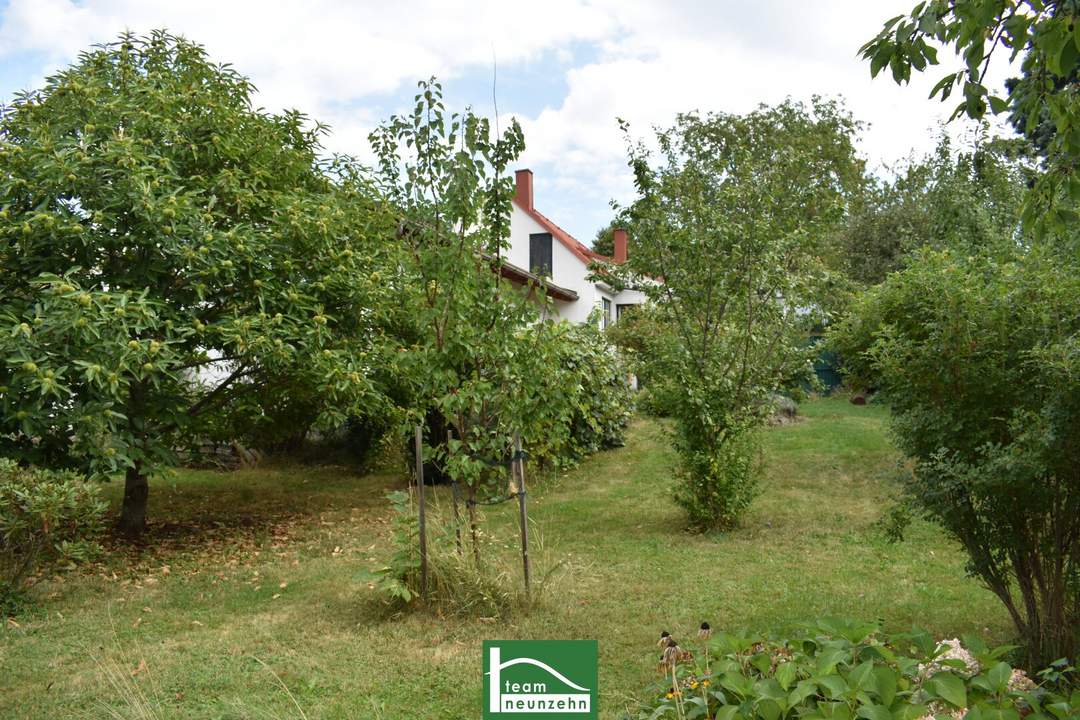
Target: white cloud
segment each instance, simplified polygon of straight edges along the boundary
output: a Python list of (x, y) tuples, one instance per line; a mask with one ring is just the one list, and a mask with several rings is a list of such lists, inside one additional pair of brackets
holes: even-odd
[[(545, 109), (536, 118), (523, 118), (528, 146), (525, 161), (543, 170), (538, 188), (544, 180), (574, 190), (559, 197), (578, 206), (587, 198), (600, 209), (609, 197), (623, 202), (632, 198), (632, 179), (625, 162), (624, 143), (616, 128), (615, 116), (628, 120), (635, 136), (648, 135), (654, 125), (669, 125), (675, 113), (688, 110), (746, 112), (760, 103), (778, 102), (789, 96), (806, 100), (812, 95), (843, 95), (856, 118), (870, 124), (860, 139), (860, 149), (875, 170), (933, 146), (941, 123), (947, 118), (953, 106), (928, 99), (929, 90), (945, 70), (932, 69), (925, 75), (916, 75), (909, 86), (898, 87), (887, 74), (871, 81), (868, 65), (857, 58), (858, 47), (877, 33), (885, 19), (910, 9), (910, 0), (868, 3), (846, 1), (730, 3), (670, 4), (601, 0), (610, 4), (622, 27), (618, 35), (606, 41), (602, 58), (569, 72), (570, 92), (559, 107)], [(594, 227), (610, 214), (604, 211), (594, 219)], [(998, 66), (996, 75), (1004, 78), (1004, 68)]]
[(42, 53), (47, 62), (42, 74), (66, 63), (91, 44), (112, 40), (125, 29), (143, 33), (163, 27), (202, 43), (213, 58), (229, 62), (253, 79), (260, 91), (259, 102), (270, 108), (296, 107), (335, 126), (334, 149), (360, 152), (363, 148), (350, 144), (365, 137), (375, 118), (340, 107), (371, 95), (412, 88), (413, 81), (435, 75), (447, 81), (471, 66), (490, 64), (494, 52), (507, 65), (536, 58), (546, 49), (564, 49), (574, 42), (601, 40), (611, 32), (612, 17), (575, 0), (555, 0), (511, 6), (497, 1), (448, 3), (436, 0), (354, 3), (315, 0), (302, 3), (259, 0), (227, 1), (190, 0), (186, 2), (131, 0), (13, 0), (3, 12), (0, 28), (0, 60), (25, 52)]
[[(528, 148), (522, 162), (537, 171), (537, 193), (548, 213), (584, 238), (608, 216), (608, 198), (628, 199), (632, 187), (615, 116), (629, 120), (636, 134), (646, 134), (653, 124), (669, 124), (676, 112), (693, 109), (743, 112), (760, 103), (813, 94), (843, 94), (856, 117), (872, 124), (860, 146), (874, 164), (931, 147), (936, 123), (947, 115), (947, 108), (925, 98), (939, 72), (914, 78), (910, 87), (898, 88), (885, 76), (871, 82), (867, 65), (856, 57), (857, 48), (889, 17), (909, 10), (913, 0), (772, 0), (756, 3), (628, 0), (552, 0), (522, 3), (424, 0), (393, 2), (344, 3), (324, 0), (296, 3), (266, 1), (12, 0), (0, 18), (0, 61), (34, 52), (45, 59), (41, 74), (71, 61), (80, 50), (130, 29), (140, 33), (162, 26), (204, 44), (213, 58), (232, 63), (260, 87), (259, 102), (270, 108), (296, 107), (334, 127), (330, 148), (365, 155), (367, 131), (382, 117), (409, 104), (413, 81), (433, 75), (450, 82), (472, 69), (488, 68), (495, 53), (502, 74), (526, 63), (592, 58), (566, 72), (567, 96), (532, 115), (517, 113), (525, 128)], [(375, 103), (389, 93), (399, 98), (388, 108)], [(514, 113), (512, 97), (501, 108)]]

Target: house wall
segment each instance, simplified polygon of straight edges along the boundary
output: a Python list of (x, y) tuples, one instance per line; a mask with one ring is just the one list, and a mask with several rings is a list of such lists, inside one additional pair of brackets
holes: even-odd
[[(647, 297), (638, 290), (625, 290), (617, 292), (588, 280), (588, 266), (556, 238), (552, 238), (552, 274), (550, 279), (552, 283), (577, 293), (579, 300), (572, 302), (554, 300), (553, 307), (558, 317), (574, 322), (585, 323), (594, 308), (601, 306), (604, 298), (612, 303), (611, 320), (617, 322), (617, 305), (622, 304), (643, 304)], [(544, 233), (549, 231), (515, 202), (512, 204), (510, 245), (505, 258), (516, 266), (529, 270), (530, 235), (534, 233)]]
[[(580, 298), (574, 302), (555, 301), (554, 308), (560, 318), (575, 322), (585, 322), (594, 306), (600, 303), (600, 291), (587, 278), (587, 267), (564, 245), (553, 237), (552, 244), (552, 271), (551, 282), (562, 287), (576, 292)], [(546, 228), (541, 225), (515, 203), (512, 205), (510, 246), (506, 257), (509, 262), (522, 268), (529, 269), (529, 234), (547, 232)]]

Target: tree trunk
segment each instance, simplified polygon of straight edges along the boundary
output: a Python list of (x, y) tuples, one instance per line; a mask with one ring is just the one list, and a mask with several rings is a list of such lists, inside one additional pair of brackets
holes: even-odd
[(148, 480), (141, 470), (141, 464), (137, 462), (133, 466), (128, 468), (126, 472), (123, 500), (118, 527), (119, 531), (129, 538), (136, 539), (140, 537), (145, 529), (148, 497)]

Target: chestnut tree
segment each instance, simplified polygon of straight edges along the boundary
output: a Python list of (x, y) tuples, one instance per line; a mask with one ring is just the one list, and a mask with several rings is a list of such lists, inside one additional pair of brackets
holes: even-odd
[(252, 106), (252, 84), (228, 66), (213, 64), (200, 46), (160, 31), (146, 37), (126, 36), (82, 54), (72, 66), (47, 79), (42, 89), (21, 94), (0, 113), (0, 424), (0, 454), (45, 466), (75, 466), (100, 477), (126, 472), (120, 529), (137, 536), (145, 526), (149, 477), (171, 462), (197, 422), (277, 383), (319, 399), (318, 416), (327, 423), (374, 410), (384, 402), (373, 368), (384, 367), (381, 312), (393, 278), (381, 271), (394, 247), (392, 221), (349, 159), (325, 159), (318, 142), (323, 129), (294, 111), (275, 115)]

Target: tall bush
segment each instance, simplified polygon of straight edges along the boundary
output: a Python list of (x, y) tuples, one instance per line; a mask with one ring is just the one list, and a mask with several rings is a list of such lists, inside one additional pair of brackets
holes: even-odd
[(675, 496), (697, 529), (731, 529), (755, 495), (754, 433), (763, 421), (770, 395), (808, 363), (804, 334), (822, 300), (824, 270), (818, 252), (821, 243), (843, 214), (847, 195), (862, 184), (862, 169), (851, 142), (857, 125), (838, 103), (816, 99), (811, 106), (790, 102), (743, 115), (680, 115), (674, 127), (657, 133), (658, 159), (640, 145), (631, 145), (630, 155), (639, 197), (628, 210), (638, 240), (627, 264), (615, 269), (653, 298), (655, 310), (644, 356), (652, 367), (651, 376), (664, 378), (670, 411), (677, 422), (678, 486)]
[(885, 391), (893, 410), (892, 426), (900, 447), (915, 463), (905, 483), (913, 506), (940, 523), (966, 549), (970, 571), (1002, 600), (1036, 664), (1044, 664), (1063, 656), (1076, 657), (1080, 626), (1080, 415), (1080, 273), (1074, 261), (1040, 250), (1016, 250), (1007, 257), (924, 251), (908, 269), (893, 275), (859, 301), (834, 336), (834, 342), (849, 361), (851, 373), (874, 376)]
[(629, 369), (620, 352), (607, 339), (594, 318), (588, 323), (550, 322), (534, 327), (531, 331), (542, 333), (553, 351), (555, 365), (551, 392), (561, 394), (563, 401), (544, 404), (537, 408), (527, 448), (537, 461), (559, 465), (571, 464), (582, 457), (602, 449), (621, 446), (626, 428), (632, 413), (634, 401)]

